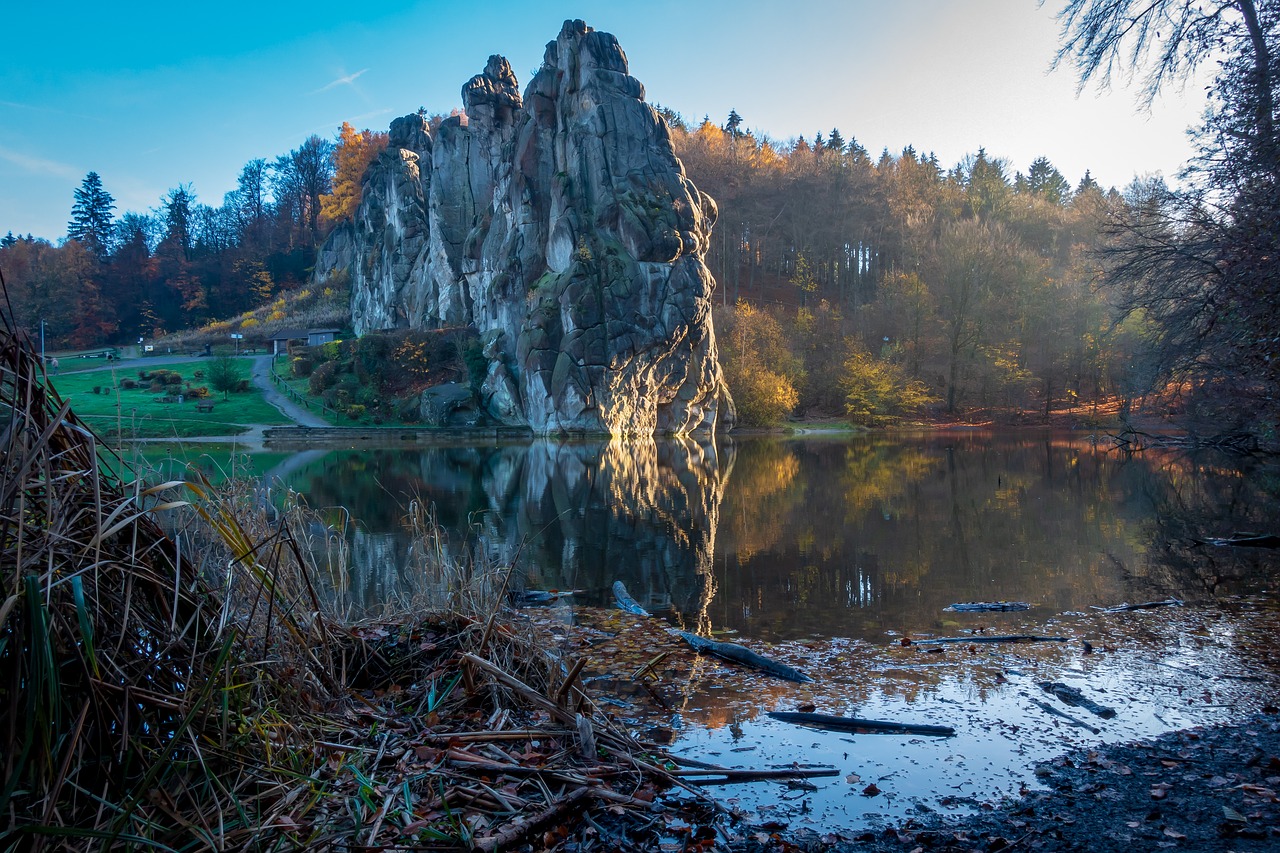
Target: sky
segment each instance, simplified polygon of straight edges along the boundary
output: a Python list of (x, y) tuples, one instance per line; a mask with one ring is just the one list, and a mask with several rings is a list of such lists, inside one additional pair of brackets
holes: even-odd
[(1136, 176), (1159, 172), (1172, 179), (1192, 152), (1185, 132), (1206, 106), (1202, 84), (1163, 95), (1148, 112), (1137, 107), (1137, 88), (1118, 81), (1110, 90), (1078, 89), (1073, 68), (1049, 71), (1059, 40), (1057, 0), (920, 0), (736, 0), (487, 0), (482, 4), (455, 2), (258, 2), (113, 4), (73, 0), (61, 4), (14, 3), (5, 11), (5, 50), (0, 52), (0, 231), (63, 240), (75, 190), (89, 171), (97, 171), (120, 213), (155, 209), (170, 188), (189, 183), (199, 202), (218, 206), (247, 161), (286, 153), (312, 134), (334, 137), (342, 121), (377, 130), (420, 107), (443, 113), (461, 105), (460, 87), (496, 52), (507, 57), (524, 87), (566, 17), (616, 35), (649, 99), (696, 121), (707, 115), (720, 125), (734, 108), (749, 129), (783, 140), (838, 129), (877, 156), (882, 149), (934, 152), (946, 168), (982, 147), (1020, 171), (1044, 155), (1075, 185), (1087, 168), (1104, 187), (1124, 187)]

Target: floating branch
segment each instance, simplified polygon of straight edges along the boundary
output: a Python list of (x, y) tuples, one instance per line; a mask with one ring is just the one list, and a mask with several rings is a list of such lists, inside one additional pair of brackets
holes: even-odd
[(917, 645), (940, 643), (1021, 643), (1044, 642), (1069, 642), (1067, 637), (1053, 637), (1033, 635), (979, 635), (968, 637), (955, 637), (922, 639), (915, 641)]
[(767, 674), (798, 683), (807, 683), (813, 681), (808, 676), (791, 667), (764, 657), (738, 644), (710, 640), (685, 631), (674, 631), (696, 651), (754, 668)]
[(917, 724), (863, 719), (816, 713), (796, 712), (769, 712), (768, 716), (780, 721), (832, 730), (869, 734), (902, 734), (944, 737), (954, 736), (956, 733), (953, 727), (925, 724)]

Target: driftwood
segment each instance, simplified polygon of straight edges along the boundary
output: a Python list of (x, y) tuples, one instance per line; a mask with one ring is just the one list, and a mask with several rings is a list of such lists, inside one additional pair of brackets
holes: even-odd
[(1064, 719), (1076, 727), (1085, 729), (1096, 735), (1102, 733), (1100, 729), (1084, 722), (1075, 717), (1039, 700), (1028, 697), (1031, 702), (1046, 712)]
[(955, 735), (955, 729), (947, 726), (890, 722), (855, 718), (816, 713), (794, 712), (768, 712), (770, 717), (786, 722), (826, 729), (862, 733), (906, 734), (947, 737)]
[(1067, 637), (1055, 637), (1032, 635), (976, 635), (968, 637), (954, 637), (921, 639), (914, 641), (917, 645), (940, 643), (1020, 643), (1043, 642), (1069, 642)]
[(1110, 607), (1102, 607), (1092, 606), (1092, 609), (1107, 613), (1114, 613), (1127, 612), (1157, 608), (1167, 606), (1185, 606), (1182, 600), (1174, 598), (1170, 598), (1165, 600), (1155, 601), (1133, 604), (1123, 604)]
[(536, 590), (526, 590), (511, 594), (515, 604), (540, 604), (555, 603), (561, 599), (581, 592), (581, 590), (550, 591)]
[(948, 612), (1002, 612), (1023, 611), (1030, 610), (1031, 604), (1024, 602), (1017, 602), (1001, 601), (999, 602), (975, 602), (955, 603), (943, 609)]
[(1274, 535), (1252, 535), (1238, 534), (1228, 538), (1211, 538), (1204, 540), (1195, 540), (1197, 544), (1207, 544), (1219, 547), (1226, 546), (1249, 547), (1275, 549), (1280, 547), (1280, 536)]
[(619, 580), (614, 582), (612, 589), (617, 605), (623, 610), (631, 614), (647, 617), (651, 615), (648, 611), (636, 602), (628, 592), (623, 582)]
[(1109, 719), (1115, 717), (1117, 713), (1115, 709), (1094, 702), (1083, 695), (1080, 690), (1062, 683), (1045, 681), (1037, 683), (1041, 689), (1055, 696), (1067, 704), (1080, 707), (1104, 719)]
[(794, 682), (803, 683), (812, 682), (811, 678), (791, 667), (764, 657), (738, 644), (710, 640), (685, 631), (673, 631), (698, 652), (712, 655), (736, 663), (751, 667), (770, 675)]

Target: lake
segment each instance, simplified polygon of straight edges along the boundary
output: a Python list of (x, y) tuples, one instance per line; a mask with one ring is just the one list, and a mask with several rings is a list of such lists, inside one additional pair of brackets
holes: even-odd
[[(1233, 717), (1276, 704), (1276, 551), (1206, 544), (1241, 531), (1275, 532), (1280, 479), (1274, 466), (1170, 449), (1127, 454), (1080, 434), (957, 431), (916, 435), (591, 442), (536, 441), (502, 446), (310, 451), (287, 458), (268, 473), (278, 488), (295, 490), (322, 514), (350, 549), (355, 567), (340, 591), (357, 610), (375, 613), (381, 602), (413, 587), (406, 514), (430, 505), (446, 535), (441, 547), (453, 557), (517, 565), (521, 590), (574, 590), (573, 604), (529, 610), (543, 624), (572, 622), (603, 638), (589, 647), (567, 630), (555, 635), (567, 656), (589, 654), (594, 685), (618, 699), (610, 712), (638, 732), (668, 741), (673, 751), (735, 767), (833, 763), (840, 775), (792, 789), (765, 782), (717, 791), (755, 819), (851, 829), (934, 810), (968, 810), (1035, 784), (1034, 763), (1076, 746), (1121, 741)], [(713, 633), (799, 666), (816, 679), (805, 686), (776, 681), (712, 662), (678, 679), (669, 674), (641, 690), (625, 676), (636, 668), (625, 655), (651, 647), (669, 624)], [(954, 726), (953, 738), (842, 734), (781, 724), (762, 713), (810, 705), (826, 713)], [(928, 637), (985, 634), (1063, 635), (1069, 642), (1026, 645), (963, 643), (929, 650)], [(1106, 721), (1063, 704), (1037, 686), (1042, 681), (1065, 682), (1118, 712)], [(611, 608), (615, 579), (657, 617), (646, 625)], [(956, 613), (944, 608), (970, 601), (1020, 601), (1032, 605), (1023, 613)], [(1172, 598), (1187, 605), (1107, 614), (1096, 608)], [(1075, 724), (1045, 710), (1045, 704), (1072, 715)]]

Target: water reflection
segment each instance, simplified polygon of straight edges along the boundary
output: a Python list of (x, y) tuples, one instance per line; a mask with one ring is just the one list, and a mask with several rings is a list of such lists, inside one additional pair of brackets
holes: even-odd
[(452, 557), (516, 565), (518, 582), (532, 589), (582, 590), (581, 601), (603, 603), (614, 580), (622, 579), (639, 602), (655, 611), (674, 609), (696, 625), (714, 594), (712, 567), (719, 512), (734, 450), (688, 440), (635, 439), (604, 442), (560, 442), (545, 440), (508, 446), (335, 452), (289, 473), (283, 484), (304, 494), (313, 507), (346, 507), (357, 522), (352, 530), (354, 566), (348, 598), (369, 609), (411, 584), (408, 535), (403, 522), (412, 503), (432, 504), (449, 540), (443, 546)]
[(582, 590), (578, 603), (607, 604), (613, 580), (622, 579), (637, 599), (656, 612), (674, 608), (677, 620), (768, 640), (845, 637), (887, 641), (887, 633), (950, 630), (964, 621), (942, 609), (956, 601), (1007, 599), (1032, 602), (1040, 615), (1170, 595), (1201, 601), (1230, 591), (1271, 566), (1274, 554), (1199, 545), (1194, 540), (1266, 528), (1274, 513), (1275, 477), (1214, 459), (1167, 453), (1121, 454), (1074, 435), (971, 434), (795, 440), (558, 442), (546, 440), (516, 445), (333, 452), (292, 469), (285, 481), (317, 506), (345, 507), (356, 521), (348, 535), (356, 563), (350, 594), (366, 607), (405, 587), (409, 563), (403, 519), (412, 500), (435, 506), (451, 555), (515, 563), (529, 588)]
[[(434, 503), (449, 540), (440, 546), (458, 557), (515, 562), (530, 588), (580, 589), (579, 604), (607, 605), (615, 578), (662, 618), (706, 628), (738, 630), (740, 639), (810, 673), (814, 684), (785, 684), (703, 658), (670, 665), (646, 694), (665, 693), (670, 701), (651, 708), (627, 674), (669, 639), (660, 620), (639, 620), (606, 610), (578, 610), (598, 644), (552, 629), (565, 654), (586, 656), (630, 727), (670, 726), (675, 748), (704, 760), (749, 767), (803, 760), (835, 764), (842, 774), (791, 804), (773, 787), (746, 786), (725, 792), (761, 819), (812, 821), (827, 828), (864, 826), (878, 818), (902, 819), (926, 808), (971, 808), (1034, 783), (1033, 762), (1074, 746), (1141, 738), (1173, 728), (1212, 723), (1274, 703), (1279, 665), (1271, 600), (1235, 597), (1276, 583), (1277, 551), (1209, 546), (1204, 540), (1243, 531), (1274, 532), (1280, 477), (1254, 462), (1168, 452), (1126, 455), (1074, 435), (976, 433), (791, 440), (584, 442), (349, 452), (296, 462), (285, 480), (317, 506), (347, 507), (356, 523), (333, 522), (356, 554), (351, 595), (369, 607), (412, 584), (414, 570), (402, 521), (412, 500)], [(760, 716), (807, 703), (825, 712), (953, 725), (954, 739), (853, 737), (795, 729)], [(1065, 727), (1035, 704), (1041, 680), (1069, 682), (1120, 710), (1096, 735)], [(1072, 642), (1021, 646), (954, 644), (936, 655), (897, 641), (902, 634), (955, 634), (982, 626), (997, 632), (1066, 635)], [(1021, 613), (945, 613), (951, 602), (998, 599), (1030, 601), (1035, 606)], [(1091, 606), (1167, 598), (1186, 598), (1194, 607), (1102, 614)], [(860, 794), (871, 780), (885, 793), (872, 799)]]

